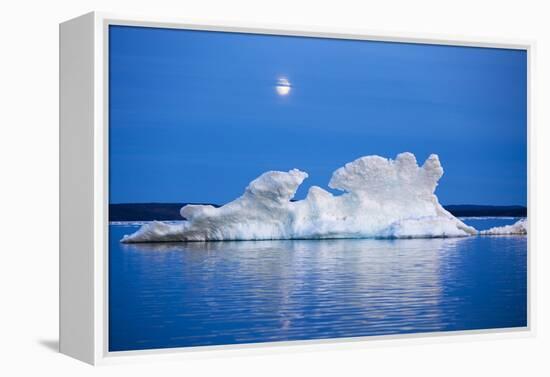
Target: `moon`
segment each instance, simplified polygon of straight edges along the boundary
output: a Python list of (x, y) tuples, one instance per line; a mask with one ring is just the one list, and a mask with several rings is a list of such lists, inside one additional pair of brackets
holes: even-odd
[(277, 82), (276, 89), (277, 94), (280, 96), (287, 96), (290, 92), (292, 87), (291, 84), (287, 78), (279, 78)]

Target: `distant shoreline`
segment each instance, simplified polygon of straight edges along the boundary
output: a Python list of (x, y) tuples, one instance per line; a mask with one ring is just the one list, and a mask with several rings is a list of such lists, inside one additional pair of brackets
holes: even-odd
[[(118, 203), (109, 205), (109, 221), (150, 221), (157, 220), (161, 221), (184, 220), (181, 216), (179, 212), (182, 207), (188, 204), (207, 205), (211, 205), (215, 207), (221, 207), (217, 204), (207, 203)], [(515, 205), (507, 206), (479, 205), (446, 205), (443, 207), (457, 217), (527, 217), (527, 208), (524, 206), (519, 206)]]

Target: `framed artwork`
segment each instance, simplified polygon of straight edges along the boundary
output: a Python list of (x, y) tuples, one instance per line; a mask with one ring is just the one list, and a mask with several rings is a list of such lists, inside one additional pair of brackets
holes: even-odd
[(181, 356), (193, 351), (215, 352), (342, 343), (460, 336), (485, 337), (503, 333), (524, 335), (532, 333), (529, 232), (529, 91), (531, 42), (440, 39), (357, 32), (232, 25), (208, 25), (90, 13), (60, 25), (60, 227), (60, 351), (89, 363), (166, 355)]

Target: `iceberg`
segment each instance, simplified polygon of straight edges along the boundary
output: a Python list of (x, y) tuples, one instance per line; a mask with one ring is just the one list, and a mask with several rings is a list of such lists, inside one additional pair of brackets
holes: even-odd
[(123, 237), (123, 243), (153, 242), (248, 240), (309, 239), (462, 237), (479, 234), (476, 229), (463, 223), (440, 205), (435, 190), (443, 172), (438, 156), (433, 154), (419, 167), (413, 153), (400, 153), (394, 160), (374, 155), (362, 157), (336, 170), (333, 174), (328, 186), (341, 192), (337, 196), (318, 186), (312, 186), (304, 200), (292, 200), (298, 188), (309, 175), (295, 168), (287, 172), (270, 171), (263, 174), (250, 183), (242, 196), (218, 208), (208, 205), (185, 205), (180, 212), (185, 221), (178, 223), (152, 222), (144, 225), (134, 233)]
[(502, 226), (498, 227), (494, 227), (480, 232), (481, 235), (527, 235), (527, 219), (520, 219), (515, 223), (511, 225)]

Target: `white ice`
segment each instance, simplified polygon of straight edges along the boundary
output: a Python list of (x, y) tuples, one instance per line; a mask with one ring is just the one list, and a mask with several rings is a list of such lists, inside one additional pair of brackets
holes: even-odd
[(519, 219), (515, 224), (498, 227), (494, 227), (487, 230), (481, 231), (480, 234), (485, 235), (527, 235), (527, 219)]
[(294, 169), (287, 172), (275, 171), (266, 172), (250, 183), (241, 197), (219, 208), (208, 205), (186, 205), (181, 210), (181, 214), (187, 221), (174, 224), (152, 222), (144, 225), (133, 234), (124, 236), (122, 242), (200, 241), (231, 240), (316, 239), (351, 238), (410, 238), (433, 237), (459, 237), (477, 234), (476, 230), (460, 221), (441, 206), (434, 192), (443, 172), (438, 156), (433, 153), (420, 168), (413, 153), (400, 153), (395, 160), (374, 156), (366, 156), (349, 163), (334, 172), (328, 186), (344, 192), (336, 196), (318, 186), (312, 186), (304, 200), (291, 201), (300, 185), (308, 177), (307, 173)]

